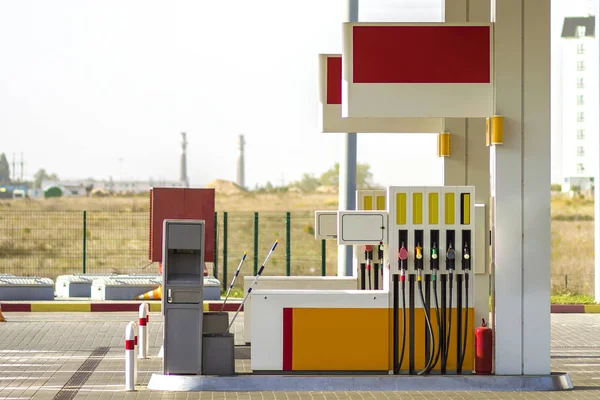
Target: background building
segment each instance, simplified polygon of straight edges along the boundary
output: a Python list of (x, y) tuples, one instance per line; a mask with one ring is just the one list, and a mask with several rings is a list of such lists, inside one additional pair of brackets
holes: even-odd
[(598, 159), (598, 85), (599, 63), (598, 44), (596, 32), (596, 2), (576, 2), (574, 7), (565, 9), (565, 13), (579, 13), (579, 16), (560, 16), (560, 36), (554, 49), (553, 72), (552, 183), (562, 184), (562, 190), (567, 191), (579, 188), (584, 191), (591, 187)]

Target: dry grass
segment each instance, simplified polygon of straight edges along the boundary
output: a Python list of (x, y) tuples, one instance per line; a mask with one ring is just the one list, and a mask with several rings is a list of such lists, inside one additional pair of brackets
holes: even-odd
[(571, 199), (561, 196), (557, 196), (553, 198), (551, 211), (552, 215), (552, 263), (551, 267), (552, 275), (552, 288), (554, 293), (568, 292), (591, 295), (594, 290), (594, 205), (593, 200), (585, 198), (577, 198)]
[[(148, 200), (146, 196), (135, 197), (91, 198), (66, 198), (42, 200), (0, 201), (0, 273), (33, 274), (55, 277), (60, 274), (81, 272), (82, 256), (82, 210), (88, 210), (88, 272), (151, 272), (152, 268), (142, 269), (146, 265)], [(231, 276), (243, 252), (247, 250), (249, 254), (244, 270), (246, 275), (253, 272), (253, 252), (254, 212), (259, 212), (259, 241), (258, 264), (260, 264), (273, 241), (279, 237), (280, 245), (266, 272), (271, 275), (286, 274), (285, 248), (285, 211), (291, 212), (290, 262), (292, 275), (319, 275), (321, 268), (321, 242), (314, 240), (314, 209), (337, 209), (337, 196), (329, 194), (309, 194), (288, 193), (266, 194), (245, 193), (229, 196), (217, 194), (216, 209), (219, 214), (219, 246), (218, 263), (222, 277), (223, 259), (223, 211), (228, 211), (228, 280)], [(554, 293), (593, 294), (593, 201), (586, 199), (570, 199), (555, 196), (552, 202), (552, 288)], [(334, 241), (327, 241), (327, 275), (335, 275), (337, 268), (337, 247)]]

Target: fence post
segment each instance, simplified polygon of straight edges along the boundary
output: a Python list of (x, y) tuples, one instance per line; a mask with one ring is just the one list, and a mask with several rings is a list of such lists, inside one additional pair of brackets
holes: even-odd
[(224, 234), (223, 243), (223, 276), (222, 278), (223, 290), (227, 290), (227, 262), (228, 240), (228, 213), (223, 211), (223, 230)]
[(82, 274), (86, 274), (87, 251), (87, 213), (84, 209), (83, 214), (83, 242), (82, 263)]
[(258, 272), (258, 249), (259, 227), (259, 214), (258, 212), (254, 212), (254, 265), (253, 276), (256, 276)]
[(218, 225), (218, 213), (216, 212), (215, 211), (214, 216), (214, 252), (213, 251), (214, 256), (213, 271), (213, 276), (218, 279)]
[(321, 274), (322, 276), (326, 276), (326, 241), (327, 240), (323, 239), (321, 241)]
[(286, 212), (286, 255), (285, 253), (286, 261), (286, 276), (290, 276), (290, 251), (291, 247), (290, 242), (291, 237), (290, 230), (291, 232), (290, 225), (290, 212)]

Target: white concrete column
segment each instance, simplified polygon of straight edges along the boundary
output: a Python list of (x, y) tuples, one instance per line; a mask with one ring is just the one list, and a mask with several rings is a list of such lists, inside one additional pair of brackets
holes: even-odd
[(550, 0), (523, 0), (525, 21), (524, 38), (524, 105), (523, 114), (525, 123), (523, 133), (524, 144), (523, 161), (525, 169), (524, 178), (524, 198), (523, 223), (524, 229), (523, 314), (523, 374), (550, 374), (550, 348), (551, 344), (550, 329), (551, 245), (551, 171), (550, 62)]
[[(490, 181), (489, 166), (489, 153), (486, 148), (485, 137), (485, 119), (479, 118), (460, 119), (456, 118), (447, 118), (445, 122), (445, 130), (451, 133), (451, 156), (444, 158), (444, 185), (450, 186), (455, 185), (471, 185), (475, 187), (475, 203), (486, 205), (486, 210), (489, 214)], [(486, 23), (490, 21), (490, 0), (445, 0), (445, 22), (477, 22)], [(489, 273), (487, 253), (483, 260), (475, 260), (476, 263), (484, 263), (487, 273), (473, 275), (474, 283), (475, 327), (482, 319), (489, 320)], [(486, 219), (486, 231), (489, 229)]]
[(496, 230), (493, 235), (496, 303), (495, 316), (495, 372), (500, 375), (515, 374), (548, 374), (550, 370), (550, 109), (550, 0), (501, 0), (492, 4), (495, 21), (495, 93), (496, 113), (504, 117), (504, 144), (491, 149), (493, 221)]

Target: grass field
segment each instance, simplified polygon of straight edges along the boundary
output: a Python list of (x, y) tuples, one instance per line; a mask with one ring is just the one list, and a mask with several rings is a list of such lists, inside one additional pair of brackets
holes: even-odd
[[(82, 211), (87, 210), (86, 242), (87, 250), (86, 268), (88, 273), (113, 272), (155, 272), (155, 266), (147, 266), (148, 220), (148, 198), (141, 197), (69, 198), (41, 200), (0, 201), (0, 273), (55, 277), (61, 274), (82, 272), (82, 240), (83, 236)], [(228, 211), (228, 279), (232, 275), (243, 252), (249, 252), (243, 275), (252, 274), (254, 265), (253, 252), (254, 212), (259, 212), (259, 248), (257, 264), (260, 264), (273, 241), (279, 237), (281, 243), (264, 274), (285, 275), (285, 211), (291, 212), (290, 237), (291, 275), (319, 275), (321, 270), (321, 242), (314, 239), (314, 209), (337, 209), (337, 195), (288, 193), (268, 194), (247, 193), (236, 195), (216, 195), (216, 209), (219, 214), (219, 276), (223, 270), (223, 211)], [(588, 295), (593, 293), (593, 201), (585, 199), (570, 199), (559, 197), (552, 200), (552, 292), (558, 295), (569, 293)], [(336, 274), (337, 245), (332, 241), (327, 241), (327, 275)]]

